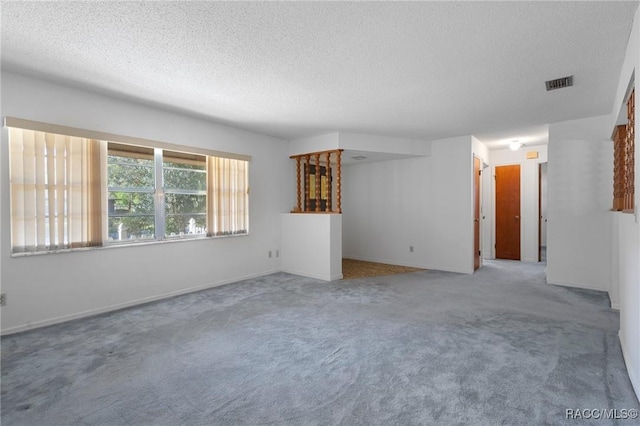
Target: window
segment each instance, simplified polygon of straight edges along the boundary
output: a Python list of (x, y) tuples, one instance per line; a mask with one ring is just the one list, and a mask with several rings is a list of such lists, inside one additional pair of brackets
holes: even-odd
[(114, 143), (108, 143), (108, 237), (109, 241), (123, 241), (155, 238), (155, 172), (154, 149)]
[(627, 123), (624, 125), (617, 126), (614, 135), (614, 190), (613, 211), (633, 212), (634, 208), (635, 176), (635, 93), (633, 89), (627, 101)]
[(207, 170), (206, 157), (197, 155), (168, 151), (163, 151), (163, 176), (165, 211), (165, 235), (172, 236), (206, 234), (207, 226), (206, 222), (207, 192)]
[[(43, 127), (48, 130), (70, 130), (57, 126), (6, 118), (6, 124), (9, 128), (11, 197), (12, 252), (34, 252), (170, 239), (246, 234), (248, 228), (248, 157), (231, 158), (205, 154), (201, 149), (192, 148), (195, 153), (181, 151), (184, 147), (142, 140), (140, 145), (36, 130)], [(14, 121), (36, 129), (12, 127)], [(72, 133), (93, 133), (71, 128)]]

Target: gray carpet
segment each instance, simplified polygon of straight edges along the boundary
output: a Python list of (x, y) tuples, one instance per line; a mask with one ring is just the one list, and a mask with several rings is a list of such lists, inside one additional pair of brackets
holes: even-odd
[[(305, 425), (522, 424), (581, 424), (564, 418), (566, 409), (640, 409), (627, 376), (618, 339), (618, 313), (609, 309), (606, 293), (546, 285), (543, 266), (495, 260), (472, 276), (432, 271), (328, 283), (280, 273), (138, 307), (2, 338), (2, 425), (122, 425), (297, 424)], [(589, 421), (589, 424), (615, 424), (610, 420)]]

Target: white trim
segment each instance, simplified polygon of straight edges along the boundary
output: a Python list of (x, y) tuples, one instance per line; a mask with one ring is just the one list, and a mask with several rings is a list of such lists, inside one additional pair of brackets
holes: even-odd
[(65, 135), (99, 140), (103, 140), (153, 148), (159, 148), (173, 151), (182, 152), (247, 161), (251, 161), (251, 156), (242, 154), (231, 153), (194, 147), (178, 145), (164, 142), (109, 133), (65, 126), (6, 116), (4, 119), (4, 126)]
[(638, 400), (640, 403), (640, 378), (633, 369), (633, 364), (627, 361), (631, 359), (629, 358), (624, 339), (622, 338), (621, 331), (619, 331), (618, 335), (621, 346), (623, 357), (629, 378)]
[(304, 277), (316, 279), (329, 282), (342, 279), (343, 277), (342, 273), (337, 275), (329, 276), (324, 275), (312, 274), (291, 269), (281, 269), (281, 272)]
[(105, 307), (57, 317), (45, 320), (33, 322), (0, 330), (0, 335), (4, 336), (43, 327), (97, 315), (151, 302), (208, 289), (223, 285), (269, 275), (274, 273), (281, 272), (280, 268), (267, 271), (242, 276), (207, 284), (192, 287), (160, 294), (131, 301), (116, 304)]
[(593, 290), (607, 292), (608, 295), (608, 287), (606, 288), (592, 286), (586, 285), (583, 283), (575, 283), (556, 281), (551, 281), (547, 279), (547, 284), (557, 285), (562, 286), (589, 290)]
[(98, 250), (104, 250), (127, 247), (138, 247), (158, 244), (162, 244), (191, 241), (200, 241), (249, 236), (252, 234), (246, 233), (211, 236), (199, 234), (170, 237), (166, 237), (162, 240), (158, 240), (150, 238), (146, 239), (141, 239), (122, 241), (107, 241), (107, 245), (99, 246), (83, 247), (34, 251), (16, 252), (9, 255), (14, 258), (58, 254)]

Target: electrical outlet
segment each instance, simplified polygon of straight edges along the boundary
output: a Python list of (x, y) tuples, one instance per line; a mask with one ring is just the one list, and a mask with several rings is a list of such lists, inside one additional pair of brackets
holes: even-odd
[(7, 294), (3, 293), (1, 294), (0, 295), (0, 306), (2, 306), (6, 305), (6, 295)]
[(414, 246), (409, 246), (409, 250), (410, 252), (414, 252)]
[(272, 252), (270, 249), (268, 252), (268, 257), (271, 258), (272, 258)]
[(279, 250), (276, 250), (275, 257), (278, 258), (279, 258)]

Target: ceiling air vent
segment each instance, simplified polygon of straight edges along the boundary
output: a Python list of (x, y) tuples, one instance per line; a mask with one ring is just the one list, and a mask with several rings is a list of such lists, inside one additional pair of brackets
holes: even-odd
[(551, 80), (545, 82), (547, 91), (568, 87), (573, 85), (573, 76), (568, 76), (562, 78)]

